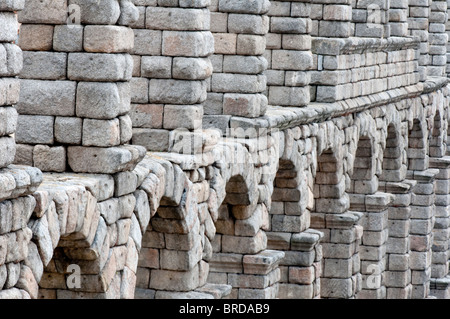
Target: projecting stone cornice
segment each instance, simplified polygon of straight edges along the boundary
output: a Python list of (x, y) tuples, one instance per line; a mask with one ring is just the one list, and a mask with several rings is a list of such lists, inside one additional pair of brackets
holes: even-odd
[(420, 44), (419, 38), (409, 37), (391, 37), (386, 39), (372, 38), (359, 38), (355, 37), (345, 38), (324, 38), (318, 37), (312, 39), (312, 52), (316, 54), (331, 55), (360, 54), (366, 52), (385, 52), (409, 49), (412, 48), (417, 49)]

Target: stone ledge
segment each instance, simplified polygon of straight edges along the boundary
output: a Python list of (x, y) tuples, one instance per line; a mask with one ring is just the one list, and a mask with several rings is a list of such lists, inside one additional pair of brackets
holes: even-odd
[(308, 252), (306, 251), (312, 251), (324, 236), (325, 235), (321, 232), (313, 229), (309, 229), (301, 233), (295, 234), (292, 235), (291, 242), (291, 250)]
[(438, 158), (434, 158), (430, 157), (429, 160), (429, 167), (433, 168), (442, 169), (446, 169), (450, 168), (450, 156), (444, 156), (446, 157)]
[(222, 284), (218, 284), (206, 283), (205, 285), (195, 290), (197, 292), (213, 295), (214, 299), (222, 299), (227, 296), (231, 294), (232, 286), (230, 285)]
[(259, 254), (253, 255), (244, 255), (243, 260), (244, 274), (260, 274), (264, 275), (268, 274), (273, 270), (277, 268), (280, 262), (284, 257), (285, 253), (281, 251), (269, 250), (265, 250)]
[(441, 290), (446, 290), (450, 285), (450, 277), (446, 276), (448, 277), (440, 278), (431, 278), (430, 284), (432, 289)]
[(420, 171), (408, 171), (407, 174), (407, 178), (409, 179), (413, 179), (419, 182), (427, 183), (428, 182), (432, 182), (435, 178), (439, 171), (438, 169), (426, 169), (428, 170)]
[(391, 37), (387, 39), (371, 38), (358, 38), (354, 37), (346, 38), (319, 38), (312, 38), (312, 52), (316, 54), (331, 55), (359, 54), (367, 52), (385, 52), (403, 50), (412, 48), (413, 49), (418, 49), (420, 44), (419, 39), (411, 37)]
[(43, 179), (42, 172), (38, 169), (33, 167), (16, 165), (9, 165), (8, 167), (0, 169), (0, 201), (6, 200), (28, 195), (33, 194), (41, 183)]
[(445, 77), (433, 77), (429, 76), (425, 82), (423, 82), (423, 92), (424, 94), (433, 92), (434, 91), (438, 90), (446, 86), (450, 83), (450, 79)]
[(327, 228), (334, 229), (349, 229), (356, 225), (359, 221), (363, 215), (363, 213), (354, 211), (348, 211), (347, 213), (337, 214), (327, 214), (326, 218), (326, 222)]
[(113, 197), (115, 185), (113, 177), (109, 175), (103, 174), (94, 174), (72, 173), (45, 173), (43, 176), (42, 188), (51, 188), (55, 184), (59, 185), (63, 187), (66, 186), (75, 185), (84, 187), (91, 192), (94, 197), (99, 201), (103, 201), (112, 197)]
[(418, 84), (361, 97), (341, 101), (333, 103), (312, 103), (305, 107), (300, 108), (294, 107), (269, 106), (265, 116), (255, 119), (251, 119), (236, 117), (231, 118), (231, 127), (240, 127), (246, 129), (253, 129), (263, 134), (270, 129), (285, 129), (291, 127), (324, 121), (347, 114), (359, 112), (375, 107), (398, 102), (404, 99), (420, 96), (423, 92), (423, 83)]
[(388, 182), (380, 181), (379, 184), (379, 189), (382, 190), (387, 193), (396, 194), (406, 194), (410, 192), (413, 187), (417, 184), (417, 181), (413, 180), (405, 180), (402, 182)]
[(428, 81), (426, 82), (369, 95), (350, 99), (332, 103), (312, 103), (305, 107), (291, 107), (269, 106), (265, 116), (258, 118), (252, 119), (237, 117), (232, 117), (230, 123), (231, 128), (241, 128), (248, 131), (250, 128), (261, 135), (272, 129), (284, 129), (296, 126), (325, 121), (351, 113), (361, 112), (376, 107), (398, 102), (405, 99), (414, 98), (424, 94), (436, 91), (443, 88), (449, 83), (450, 79), (435, 77), (430, 77)]

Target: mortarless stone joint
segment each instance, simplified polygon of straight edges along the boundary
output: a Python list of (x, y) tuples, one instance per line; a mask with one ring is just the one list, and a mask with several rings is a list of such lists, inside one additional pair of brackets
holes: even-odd
[(320, 298), (397, 299), (450, 299), (449, 251), (450, 233), (450, 91), (448, 76), (448, 2), (444, 1), (280, 0), (51, 0), (0, 0), (0, 299), (73, 299), (78, 298), (171, 299), (316, 299)]

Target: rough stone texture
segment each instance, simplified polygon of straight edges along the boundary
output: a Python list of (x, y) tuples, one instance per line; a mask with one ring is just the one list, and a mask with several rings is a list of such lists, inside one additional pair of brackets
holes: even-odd
[[(228, 0), (197, 1), (61, 0), (0, 1), (0, 299), (21, 298), (71, 299), (76, 298), (168, 299), (173, 298), (310, 299), (317, 298), (400, 299), (449, 298), (450, 161), (449, 156), (449, 88), (446, 75), (447, 1), (377, 2), (377, 11), (368, 1), (250, 1)], [(81, 8), (80, 16), (71, 14), (70, 8)], [(17, 10), (21, 29), (17, 45)]]

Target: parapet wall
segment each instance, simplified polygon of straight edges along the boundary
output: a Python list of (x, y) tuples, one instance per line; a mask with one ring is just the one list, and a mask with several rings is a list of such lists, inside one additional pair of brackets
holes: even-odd
[(95, 0), (0, 1), (1, 48), (0, 57), (0, 147), (5, 149), (0, 158), (0, 299), (25, 298), (63, 299), (82, 298), (308, 299), (319, 298), (402, 299), (449, 298), (450, 183), (449, 130), (449, 88), (446, 76), (447, 2), (390, 1), (374, 7), (364, 1), (284, 1), (250, 0), (175, 1), (109, 0), (100, 4)]

